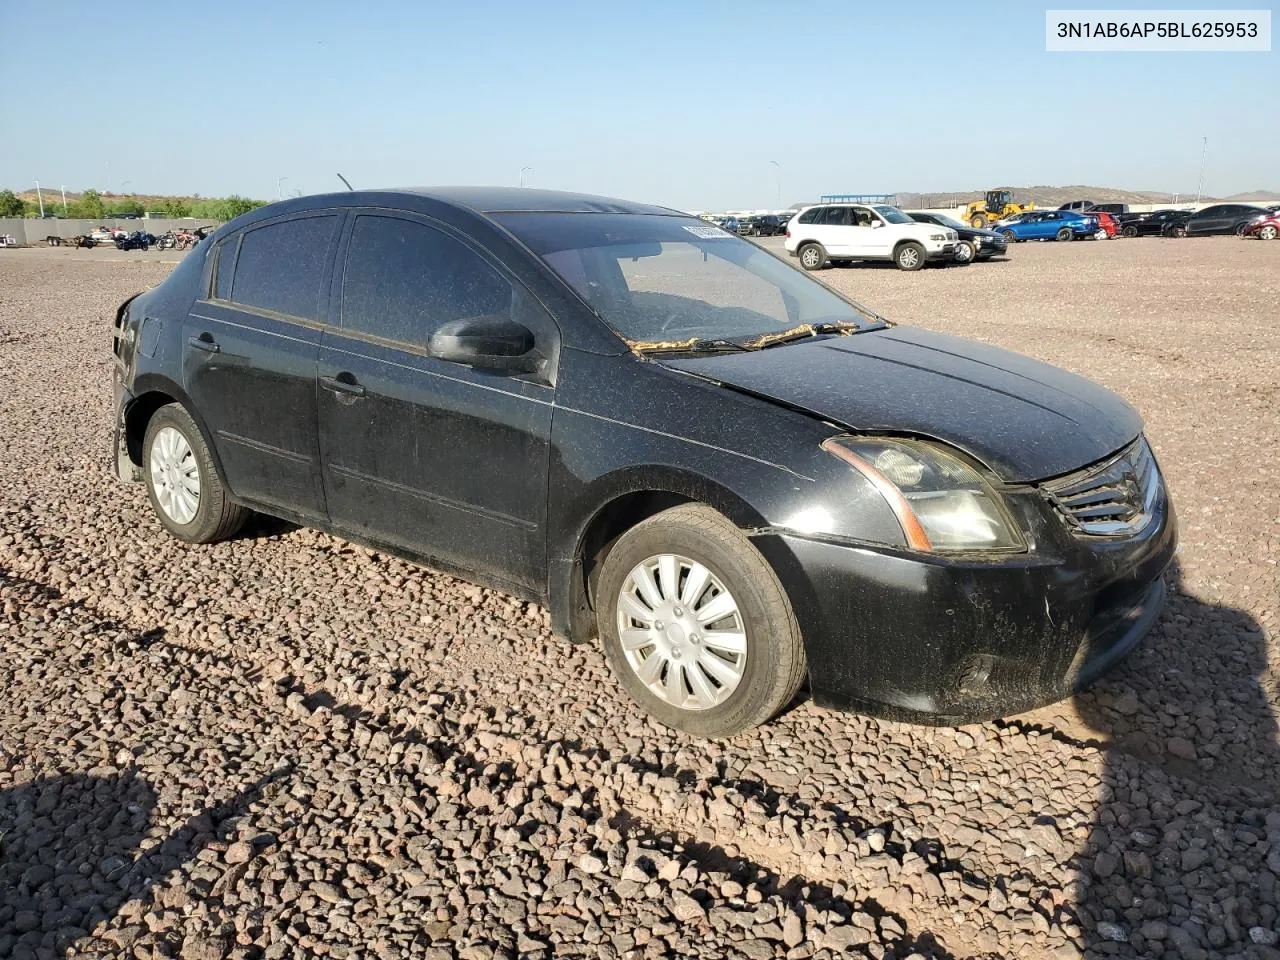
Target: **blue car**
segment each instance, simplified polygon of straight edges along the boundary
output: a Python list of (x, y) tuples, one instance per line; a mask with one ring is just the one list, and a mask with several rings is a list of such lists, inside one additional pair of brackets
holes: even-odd
[(1030, 240), (1052, 240), (1065, 241), (1095, 237), (1102, 229), (1097, 218), (1077, 211), (1053, 210), (1049, 211), (1032, 211), (1020, 214), (1015, 218), (995, 224), (992, 228), (1010, 242)]

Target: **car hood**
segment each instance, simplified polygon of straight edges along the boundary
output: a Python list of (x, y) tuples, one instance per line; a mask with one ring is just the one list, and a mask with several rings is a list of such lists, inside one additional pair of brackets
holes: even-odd
[(797, 342), (756, 352), (681, 359), (658, 359), (663, 365), (802, 410), (855, 431), (913, 434), (949, 443), (976, 458), (1007, 482), (1027, 482), (1065, 474), (1104, 457), (1137, 438), (1143, 423), (1129, 403), (1099, 385), (1055, 367), (972, 341), (900, 326), (852, 335)]

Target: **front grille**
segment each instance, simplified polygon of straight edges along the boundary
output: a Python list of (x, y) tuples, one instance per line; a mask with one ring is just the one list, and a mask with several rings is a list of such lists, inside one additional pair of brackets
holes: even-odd
[(1143, 529), (1152, 518), (1160, 494), (1161, 482), (1158, 468), (1145, 439), (1141, 438), (1108, 461), (1045, 484), (1043, 490), (1076, 533), (1087, 536), (1114, 537), (1132, 535)]

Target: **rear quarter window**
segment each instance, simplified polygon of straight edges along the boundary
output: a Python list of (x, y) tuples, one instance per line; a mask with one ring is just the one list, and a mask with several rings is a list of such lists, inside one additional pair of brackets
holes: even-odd
[(241, 237), (231, 295), (236, 304), (311, 320), (318, 319), (320, 294), (330, 245), (338, 223), (337, 215), (329, 214), (282, 221), (246, 231)]

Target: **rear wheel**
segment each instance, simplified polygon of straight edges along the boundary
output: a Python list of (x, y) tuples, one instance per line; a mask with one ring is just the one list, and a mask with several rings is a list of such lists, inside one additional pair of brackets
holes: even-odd
[(1234, 232), (1239, 237), (1243, 237), (1247, 234), (1248, 227), (1248, 223), (1242, 223), (1237, 225)]
[(1265, 225), (1258, 230), (1258, 238), (1264, 240), (1272, 240), (1276, 239), (1280, 232), (1276, 226), (1272, 225)]
[(1068, 227), (1061, 227), (1057, 233), (1055, 239), (1060, 242), (1068, 242), (1073, 240), (1073, 231)]
[(596, 601), (599, 630), (607, 660), (623, 687), (647, 712), (666, 725), (703, 737), (727, 738), (767, 721), (792, 699), (802, 683), (806, 669), (801, 635), (788, 599), (772, 568), (735, 525), (706, 505), (688, 504), (659, 513), (626, 532), (608, 553), (600, 572)]
[(1167, 235), (1177, 238), (1183, 238), (1187, 237), (1188, 233), (1187, 227), (1182, 224), (1177, 224), (1172, 227), (1167, 229)]
[(818, 270), (824, 265), (827, 259), (826, 253), (818, 243), (805, 243), (799, 249), (797, 254), (801, 265), (805, 270)]
[(954, 258), (957, 263), (966, 264), (972, 263), (976, 256), (976, 249), (974, 244), (969, 241), (961, 241), (957, 246), (955, 250)]
[(924, 248), (919, 243), (907, 242), (896, 248), (894, 252), (894, 262), (900, 270), (913, 271), (921, 269), (926, 264), (926, 256)]
[(1134, 238), (1138, 236), (1138, 231), (1136, 227), (1132, 226), (1125, 226), (1122, 231), (1122, 236), (1126, 238)]
[(252, 512), (229, 500), (203, 436), (188, 412), (177, 403), (161, 407), (149, 421), (143, 443), (143, 464), (145, 481), (153, 508), (164, 527), (176, 538), (193, 543), (210, 543), (230, 537), (241, 528)]

